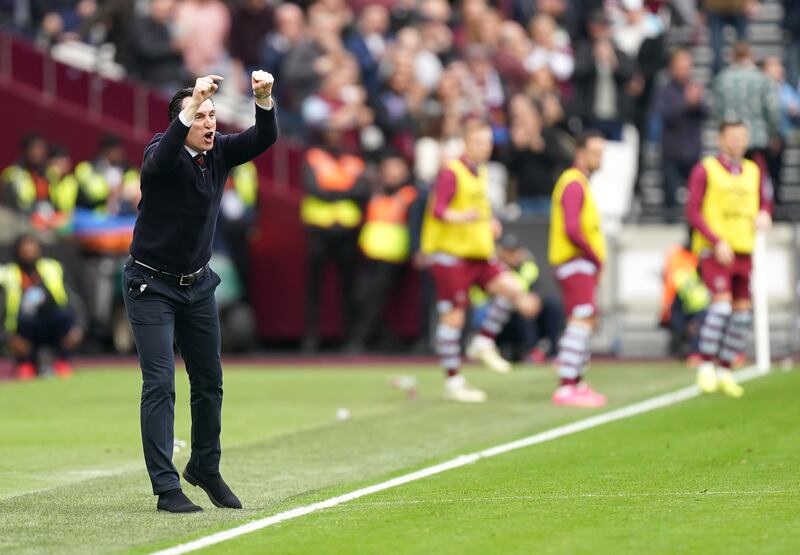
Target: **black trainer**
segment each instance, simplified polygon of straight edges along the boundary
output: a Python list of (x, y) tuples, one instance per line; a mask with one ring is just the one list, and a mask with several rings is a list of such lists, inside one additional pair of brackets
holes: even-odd
[(242, 509), (242, 505), (240, 501), (237, 497), (231, 490), (219, 473), (209, 475), (201, 473), (187, 465), (183, 472), (183, 478), (190, 484), (194, 486), (198, 486), (205, 491), (212, 503), (216, 506), (222, 508)]
[(159, 494), (157, 509), (163, 511), (174, 513), (186, 513), (201, 512), (203, 509), (189, 500), (180, 488)]

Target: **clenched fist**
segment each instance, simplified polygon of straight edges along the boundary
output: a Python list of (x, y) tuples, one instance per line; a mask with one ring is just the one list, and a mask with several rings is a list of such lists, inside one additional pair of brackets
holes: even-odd
[(271, 95), (274, 82), (274, 78), (269, 72), (258, 70), (251, 73), (251, 83), (254, 96), (258, 99), (263, 99), (266, 97)]
[(223, 80), (223, 77), (216, 75), (208, 75), (208, 76), (197, 78), (192, 95), (192, 102), (199, 106), (207, 99), (211, 98), (218, 89), (220, 87), (214, 82)]

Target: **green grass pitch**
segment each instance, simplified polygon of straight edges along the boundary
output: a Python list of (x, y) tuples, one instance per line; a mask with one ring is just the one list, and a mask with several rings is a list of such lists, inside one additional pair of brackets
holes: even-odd
[[(548, 400), (555, 379), (549, 370), (524, 368), (507, 377), (471, 368), (467, 377), (491, 395), (486, 405), (470, 406), (440, 402), (441, 376), (433, 367), (397, 367), (346, 369), (315, 368), (226, 368), (222, 471), (246, 507), (241, 511), (216, 510), (200, 490), (186, 486), (187, 494), (206, 509), (201, 515), (157, 514), (142, 460), (138, 424), (139, 375), (130, 369), (80, 371), (73, 380), (0, 384), (0, 553), (148, 553), (256, 519), (347, 492), (466, 453), (522, 437), (597, 413), (554, 407)], [(299, 518), (210, 547), (202, 552), (234, 554), (310, 554), (749, 553), (800, 553), (800, 372), (777, 372), (747, 384), (745, 398), (704, 397), (479, 462)], [(690, 384), (693, 374), (674, 365), (601, 365), (592, 369), (591, 381), (612, 400), (611, 409)], [(176, 437), (189, 442), (188, 383), (182, 372), (177, 376)], [(400, 373), (418, 377), (420, 394), (415, 402), (387, 384), (389, 377)], [(336, 419), (338, 408), (347, 408), (353, 417), (343, 422)], [(189, 454), (185, 449), (174, 456), (181, 469)]]

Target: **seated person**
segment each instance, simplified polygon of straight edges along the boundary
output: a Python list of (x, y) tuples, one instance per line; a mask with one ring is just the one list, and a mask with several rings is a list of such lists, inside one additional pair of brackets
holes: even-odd
[(40, 243), (32, 235), (23, 235), (15, 243), (14, 260), (0, 269), (0, 283), (4, 297), (3, 338), (16, 362), (15, 373), (19, 379), (34, 379), (41, 371), (38, 362), (40, 347), (47, 346), (52, 347), (55, 357), (53, 368), (55, 374), (65, 378), (71, 376), (72, 368), (68, 360), (69, 353), (75, 348), (82, 338), (81, 328), (76, 325), (76, 317), (64, 282), (63, 269), (60, 263), (53, 259), (42, 257)]
[[(529, 359), (533, 362), (541, 362), (556, 355), (559, 338), (564, 326), (564, 317), (563, 310), (556, 296), (541, 296), (542, 310), (532, 319), (526, 319), (517, 313), (513, 314), (497, 338), (499, 348), (509, 344), (513, 360)], [(539, 268), (530, 252), (522, 246), (515, 235), (507, 234), (499, 241), (497, 253), (499, 260), (509, 267), (526, 291), (535, 291), (535, 285), (539, 276)], [(473, 308), (472, 323), (474, 327), (479, 328), (489, 309), (489, 297), (478, 286), (473, 286), (470, 291), (470, 300)], [(540, 348), (543, 339), (547, 344)]]
[[(710, 293), (697, 272), (698, 262), (696, 255), (684, 246), (676, 246), (668, 251), (664, 271), (664, 290), (662, 301), (661, 326), (669, 329), (671, 334), (669, 350), (669, 355), (684, 359), (689, 353), (697, 352), (697, 345), (699, 328), (711, 298)], [(690, 366), (700, 361), (689, 360)]]

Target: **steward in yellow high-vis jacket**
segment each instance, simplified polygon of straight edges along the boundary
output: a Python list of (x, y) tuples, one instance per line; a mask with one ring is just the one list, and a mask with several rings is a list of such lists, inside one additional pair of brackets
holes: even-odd
[(306, 194), (302, 200), (300, 217), (307, 230), (307, 291), (305, 316), (306, 322), (304, 350), (312, 352), (317, 350), (319, 342), (319, 317), (325, 265), (329, 260), (335, 264), (338, 275), (345, 323), (348, 333), (355, 311), (353, 289), (358, 252), (358, 233), (363, 217), (362, 206), (369, 194), (364, 175), (365, 163), (360, 157), (343, 151), (342, 133), (332, 129), (324, 129), (321, 143), (306, 152), (303, 168), (303, 181)]
[(418, 197), (417, 189), (411, 182), (411, 174), (408, 163), (398, 151), (387, 147), (380, 155), (377, 186), (367, 205), (365, 221), (359, 236), (359, 245), (365, 260), (357, 279), (357, 315), (346, 350), (352, 354), (363, 351), (371, 337), (381, 331), (380, 316), (393, 288), (401, 278), (410, 254), (409, 210)]
[(82, 333), (76, 323), (76, 315), (71, 306), (64, 279), (64, 272), (60, 262), (41, 256), (41, 247), (33, 236), (25, 235), (16, 240), (14, 260), (0, 267), (0, 286), (3, 296), (3, 325), (2, 334), (4, 342), (16, 361), (15, 375), (21, 379), (32, 379), (38, 374), (38, 352), (41, 347), (47, 346), (53, 349), (55, 355), (54, 370), (59, 377), (69, 377), (73, 372), (67, 357), (81, 339)]

